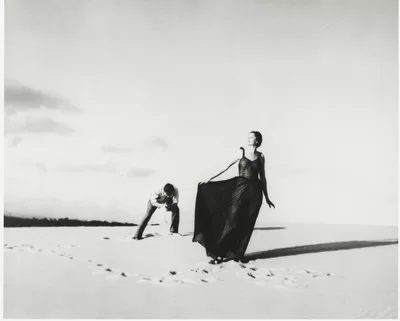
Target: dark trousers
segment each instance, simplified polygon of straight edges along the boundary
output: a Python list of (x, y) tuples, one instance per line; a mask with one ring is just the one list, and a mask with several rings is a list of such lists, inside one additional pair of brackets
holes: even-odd
[[(155, 211), (156, 211), (157, 207), (152, 205), (150, 201), (148, 201), (147, 210), (145, 215), (139, 226), (135, 235), (134, 238), (138, 238), (138, 239), (142, 238), (142, 235), (147, 225)], [(173, 205), (170, 210), (172, 212), (172, 216), (170, 230), (171, 233), (178, 233), (179, 223), (179, 208), (177, 205)]]

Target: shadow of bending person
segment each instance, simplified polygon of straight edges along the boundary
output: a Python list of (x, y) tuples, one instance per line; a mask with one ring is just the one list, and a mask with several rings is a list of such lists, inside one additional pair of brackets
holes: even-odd
[(261, 251), (250, 253), (245, 255), (245, 260), (253, 260), (274, 258), (279, 257), (290, 256), (323, 252), (346, 250), (365, 248), (370, 247), (385, 246), (389, 245), (398, 244), (398, 239), (391, 239), (387, 240), (356, 241), (335, 242), (316, 244), (274, 249), (272, 250)]

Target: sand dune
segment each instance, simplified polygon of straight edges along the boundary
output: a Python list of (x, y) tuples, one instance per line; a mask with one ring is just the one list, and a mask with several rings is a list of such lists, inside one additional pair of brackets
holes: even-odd
[(146, 237), (140, 241), (132, 240), (136, 227), (56, 228), (22, 228), (5, 230), (4, 247), (4, 317), (9, 318), (396, 318), (398, 313), (397, 302), (397, 228), (336, 225), (283, 225), (257, 226), (247, 252), (248, 263), (226, 262), (220, 265), (209, 265), (204, 249), (199, 245), (191, 242), (192, 234), (189, 228), (181, 236), (169, 235), (165, 225), (146, 228)]

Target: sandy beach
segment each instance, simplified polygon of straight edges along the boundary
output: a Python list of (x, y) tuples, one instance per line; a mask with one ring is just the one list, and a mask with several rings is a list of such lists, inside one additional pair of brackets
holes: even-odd
[(398, 312), (397, 301), (397, 255), (397, 227), (358, 226), (354, 225), (289, 224), (260, 225), (256, 227), (247, 252), (248, 263), (228, 262), (218, 265), (210, 265), (203, 249), (199, 244), (191, 242), (192, 236), (190, 227), (182, 231), (182, 236), (168, 235), (166, 224), (147, 227), (144, 240), (138, 241), (131, 239), (137, 227), (27, 228), (5, 229), (4, 242), (4, 318), (254, 318), (397, 318)]

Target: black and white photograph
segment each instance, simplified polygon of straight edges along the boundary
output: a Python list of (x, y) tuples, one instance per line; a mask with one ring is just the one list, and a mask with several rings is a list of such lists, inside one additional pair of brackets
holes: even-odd
[(4, 141), (3, 292), (2, 316), (6, 319), (398, 319), (398, 14), (398, 0), (4, 0)]

